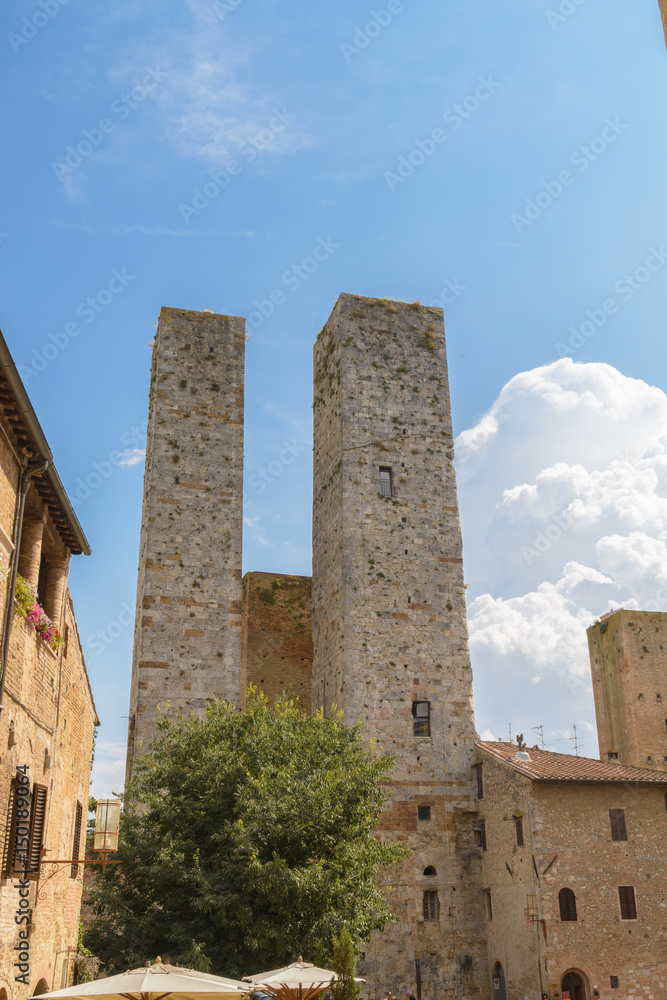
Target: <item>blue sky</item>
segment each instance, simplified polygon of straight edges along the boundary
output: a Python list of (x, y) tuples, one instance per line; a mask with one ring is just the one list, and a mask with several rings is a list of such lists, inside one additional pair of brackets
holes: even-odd
[[(296, 461), (260, 497), (251, 489), (243, 568), (310, 573), (311, 345), (340, 291), (434, 303), (447, 290), (445, 313), (456, 433), (475, 427), (513, 377), (570, 355), (579, 366), (603, 361), (626, 377), (666, 389), (667, 267), (660, 263), (661, 240), (667, 241), (664, 189), (667, 157), (667, 57), (656, 0), (510, 0), (420, 0), (326, 5), (282, 0), (151, 0), (105, 4), (92, 0), (9, 0), (3, 5), (0, 72), (4, 88), (0, 264), (4, 281), (0, 322), (57, 459), (57, 465), (93, 547), (93, 557), (75, 559), (70, 580), (110, 762), (125, 736), (132, 635), (124, 605), (134, 608), (143, 467), (140, 456), (147, 402), (150, 344), (161, 305), (256, 317), (247, 347), (246, 476), (267, 467), (287, 441), (300, 451)], [(284, 280), (320, 240), (328, 241), (330, 256), (304, 281)], [(526, 593), (530, 583), (515, 572), (486, 589), (500, 599)], [(484, 665), (476, 683), (480, 727), (501, 728), (484, 694)], [(488, 575), (478, 561), (467, 574), (472, 593), (481, 594)], [(256, 310), (279, 287), (287, 299), (266, 319)], [(576, 335), (589, 311), (599, 320), (593, 336)], [(650, 258), (655, 266), (646, 280), (625, 281)], [(126, 457), (106, 478), (109, 454), (119, 451)], [(100, 482), (86, 496), (85, 481), (97, 471)], [(463, 512), (464, 529), (473, 541), (475, 525)]]

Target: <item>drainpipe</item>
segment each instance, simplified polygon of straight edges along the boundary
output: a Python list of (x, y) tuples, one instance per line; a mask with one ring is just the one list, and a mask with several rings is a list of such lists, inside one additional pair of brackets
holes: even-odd
[(7, 598), (4, 628), (4, 638), (0, 668), (0, 716), (4, 707), (4, 697), (10, 636), (12, 627), (16, 580), (18, 569), (19, 550), (26, 498), (32, 477), (45, 471), (49, 465), (49, 459), (43, 459), (38, 465), (24, 469), (21, 476), (19, 487), (19, 500), (14, 533), (14, 546), (13, 559)]

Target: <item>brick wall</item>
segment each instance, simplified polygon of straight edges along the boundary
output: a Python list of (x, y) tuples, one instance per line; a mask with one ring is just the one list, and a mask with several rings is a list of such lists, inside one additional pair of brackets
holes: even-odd
[[(624, 1000), (662, 997), (667, 985), (667, 930), (664, 913), (667, 897), (667, 875), (663, 859), (663, 837), (667, 820), (665, 786), (592, 781), (581, 783), (532, 781), (483, 756), (484, 796), (480, 803), (480, 818), (485, 822), (487, 850), (483, 852), (486, 889), (490, 889), (493, 918), (486, 921), (491, 976), (496, 962), (503, 966), (508, 997), (539, 997), (543, 991), (553, 996), (562, 990), (562, 978), (569, 970), (577, 970), (584, 985), (586, 1000), (590, 1000), (596, 986), (603, 1000)], [(638, 919), (621, 920), (618, 887), (634, 886)], [(573, 890), (576, 900), (577, 920), (561, 921), (558, 894), (563, 887)], [(627, 841), (612, 841), (609, 809), (625, 809)], [(524, 847), (517, 846), (516, 818), (523, 820)], [(618, 976), (618, 988), (611, 988), (611, 976)]]
[(619, 610), (596, 623), (587, 630), (595, 703), (600, 758), (606, 760), (609, 751), (617, 752), (621, 763), (639, 767), (667, 770), (667, 613)]
[(244, 364), (245, 336), (242, 318), (163, 308), (160, 315), (153, 356), (130, 705), (127, 775), (131, 775), (134, 755), (154, 737), (159, 708), (169, 702), (174, 710), (202, 712), (211, 698), (225, 698), (240, 704), (239, 666), (241, 643), (241, 572)]
[(302, 707), (309, 712), (311, 708), (312, 641), (311, 632), (311, 577), (252, 572), (243, 577), (241, 679), (242, 702), (249, 685), (253, 685), (271, 701), (284, 694), (298, 698)]
[[(391, 875), (391, 900), (399, 919), (369, 945), (358, 972), (370, 980), (366, 988), (374, 996), (376, 974), (380, 993), (416, 987), (416, 960), (420, 965), (424, 996), (474, 996), (486, 978), (478, 859), (469, 854), (475, 731), (472, 704), (472, 677), (467, 639), (462, 560), (442, 311), (407, 304), (342, 295), (314, 348), (315, 433), (313, 539), (313, 707), (339, 705), (348, 724), (363, 719), (365, 732), (397, 757), (392, 779), (393, 800), (380, 826), (384, 835), (406, 841), (414, 856)], [(414, 735), (413, 702), (430, 703), (430, 736)], [(434, 921), (423, 919), (423, 891), (439, 892), (439, 915)], [(381, 496), (380, 467), (391, 467), (392, 496)], [(418, 805), (430, 806), (431, 819), (418, 820)], [(422, 874), (430, 864), (438, 875)]]

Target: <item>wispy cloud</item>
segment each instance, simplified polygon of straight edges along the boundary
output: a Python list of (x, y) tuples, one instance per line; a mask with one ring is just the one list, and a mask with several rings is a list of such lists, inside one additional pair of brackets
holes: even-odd
[(122, 467), (130, 467), (144, 461), (146, 453), (146, 449), (131, 448), (122, 452), (118, 464)]

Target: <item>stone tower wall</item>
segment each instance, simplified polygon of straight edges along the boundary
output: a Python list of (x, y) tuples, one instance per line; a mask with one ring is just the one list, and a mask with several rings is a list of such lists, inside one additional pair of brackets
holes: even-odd
[(592, 674), (600, 755), (604, 761), (610, 751), (618, 752), (621, 764), (667, 770), (667, 613), (618, 610), (587, 629)]
[(221, 697), (240, 704), (242, 491), (245, 324), (242, 318), (165, 308), (161, 310), (153, 354), (131, 690), (127, 777), (131, 777), (134, 758), (154, 738), (158, 713), (169, 704), (172, 711), (203, 712), (208, 700)]
[(243, 705), (248, 687), (252, 685), (272, 702), (284, 694), (299, 699), (300, 707), (310, 713), (311, 701), (312, 640), (311, 635), (311, 581), (310, 577), (258, 572), (246, 573), (243, 579), (242, 645), (241, 662), (241, 693)]
[[(347, 724), (362, 718), (366, 733), (397, 758), (392, 778), (393, 797), (379, 828), (385, 836), (406, 841), (414, 856), (391, 875), (391, 902), (398, 919), (370, 944), (358, 969), (380, 993), (416, 988), (420, 976), (424, 996), (477, 996), (487, 988), (479, 850), (474, 850), (473, 821), (477, 806), (472, 787), (475, 736), (462, 561), (442, 310), (342, 295), (314, 348), (315, 411), (313, 550), (313, 708), (340, 706)], [(414, 736), (413, 702), (430, 703), (430, 736)], [(438, 919), (424, 920), (424, 891), (438, 891)], [(380, 467), (391, 468), (392, 497), (381, 496)], [(436, 876), (423, 874), (428, 865), (436, 869)]]

